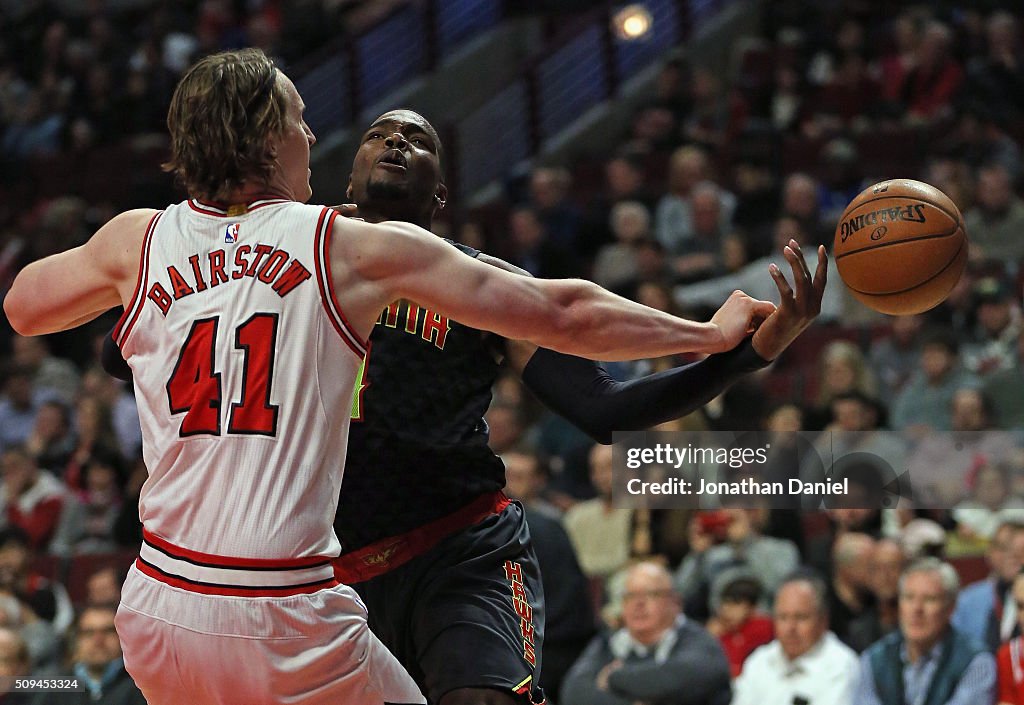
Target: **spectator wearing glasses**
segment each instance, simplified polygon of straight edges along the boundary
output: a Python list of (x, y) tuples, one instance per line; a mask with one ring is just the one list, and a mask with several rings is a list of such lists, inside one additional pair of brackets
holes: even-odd
[(630, 705), (641, 702), (651, 705), (723, 705), (730, 700), (729, 666), (719, 642), (702, 627), (681, 615), (679, 598), (673, 588), (671, 575), (662, 565), (643, 561), (628, 569), (623, 600), (623, 627), (613, 633), (600, 635), (594, 638), (563, 681), (561, 705)]
[[(60, 680), (75, 679), (84, 690), (77, 692), (61, 693), (60, 698), (61, 705), (74, 705), (101, 702), (107, 705), (145, 705), (146, 700), (125, 669), (121, 645), (114, 623), (117, 607), (112, 604), (97, 604), (84, 607), (76, 620), (72, 648), (72, 664), (68, 671), (58, 676)], [(31, 705), (46, 705), (53, 702), (54, 694), (40, 692)]]

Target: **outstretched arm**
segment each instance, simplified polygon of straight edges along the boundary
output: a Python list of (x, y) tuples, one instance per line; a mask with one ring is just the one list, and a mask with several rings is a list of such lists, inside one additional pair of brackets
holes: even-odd
[[(775, 269), (770, 272), (779, 287), (782, 299), (779, 309), (760, 327), (755, 335), (730, 351), (710, 356), (702, 361), (628, 382), (617, 382), (595, 362), (534, 347), (520, 341), (509, 341), (508, 347), (509, 364), (521, 374), (524, 382), (548, 407), (560, 414), (600, 443), (611, 443), (611, 432), (641, 430), (690, 413), (710, 401), (744, 375), (767, 365), (805, 329), (818, 313), (824, 289), (827, 260), (823, 248), (819, 250), (819, 260), (816, 275), (812, 278), (797, 244), (793, 241), (785, 254), (793, 270), (795, 289), (789, 286), (781, 272)], [(500, 261), (484, 260), (501, 267)]]
[(596, 362), (540, 348), (530, 359), (522, 373), (524, 384), (548, 407), (564, 417), (601, 444), (612, 443), (612, 432), (643, 430), (672, 419), (684, 416), (708, 403), (744, 375), (770, 364), (754, 351), (748, 339), (730, 351), (710, 356), (701, 361), (626, 382), (616, 381)]
[(349, 292), (350, 311), (356, 311), (364, 332), (369, 330), (383, 306), (398, 298), (406, 298), (444, 314), (465, 325), (491, 331), (508, 338), (525, 339), (552, 349), (598, 359), (617, 360), (656, 357), (687, 351), (711, 353), (731, 349), (755, 327), (756, 323), (774, 313), (775, 306), (736, 292), (708, 324), (688, 321), (627, 300), (584, 280), (541, 280), (518, 276), (469, 258), (421, 228), (405, 223), (390, 222), (376, 225), (350, 221), (335, 223), (335, 230), (345, 232), (333, 240), (331, 253), (336, 290)]
[(29, 264), (18, 274), (4, 302), (4, 309), (13, 328), (22, 335), (39, 335), (68, 329), (86, 322), (129, 299), (136, 282), (142, 243), (147, 225), (157, 211), (135, 210), (120, 214), (103, 226), (83, 245)]

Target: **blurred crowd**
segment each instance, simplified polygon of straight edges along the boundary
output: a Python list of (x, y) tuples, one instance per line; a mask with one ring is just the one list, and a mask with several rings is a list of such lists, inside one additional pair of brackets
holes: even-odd
[[(830, 246), (837, 219), (849, 201), (874, 181), (897, 177), (925, 180), (946, 192), (963, 212), (971, 247), (968, 270), (945, 304), (921, 316), (879, 317), (850, 300), (834, 270), (820, 319), (772, 366), (738, 383), (707, 407), (660, 430), (754, 430), (845, 436), (848, 450), (878, 453), (931, 484), (887, 508), (818, 510), (722, 507), (711, 511), (630, 509), (611, 503), (612, 453), (531, 399), (513, 375), (499, 379), (487, 418), (492, 446), (507, 465), (508, 495), (525, 503), (541, 563), (548, 604), (543, 683), (557, 703), (800, 703), (997, 702), (1024, 702), (1024, 677), (1019, 638), (1024, 609), (1024, 331), (1021, 320), (1024, 262), (1021, 143), (1024, 138), (1024, 15), (1012, 2), (902, 6), (870, 0), (827, 3), (787, 0), (764, 4), (758, 33), (736, 39), (731, 71), (682, 55), (666, 57), (651, 93), (638, 106), (620, 143), (565, 163), (544, 163), (509, 183), (502, 201), (471, 211), (455, 207), (449, 234), (544, 277), (582, 276), (658, 309), (704, 318), (736, 287), (762, 299), (776, 296), (768, 269), (788, 240)], [(115, 645), (100, 642), (121, 579), (141, 539), (135, 501), (146, 476), (133, 391), (98, 368), (99, 344), (114, 322), (113, 314), (73, 333), (28, 340), (0, 325), (0, 650), (11, 647), (23, 673), (83, 667), (102, 688), (118, 687)], [(110, 142), (163, 147), (164, 109), (177, 77), (194, 57), (225, 47), (254, 43), (285, 62), (298, 61), (366, 7), (350, 2), (304, 2), (312, 14), (286, 13), (275, 0), (158, 2), (117, 13), (95, 1), (79, 16), (62, 18), (43, 0), (34, 0), (0, 22), (0, 295), (27, 261), (79, 244), (111, 214), (141, 199), (175, 200), (163, 177), (97, 199), (27, 190), (23, 179)], [(622, 380), (693, 361), (682, 357), (607, 366)]]

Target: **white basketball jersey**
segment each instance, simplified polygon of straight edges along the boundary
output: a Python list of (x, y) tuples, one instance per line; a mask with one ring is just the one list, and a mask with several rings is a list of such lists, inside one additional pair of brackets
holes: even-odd
[(331, 286), (328, 252), (335, 212), (327, 208), (269, 199), (230, 211), (193, 200), (174, 205), (153, 217), (145, 237), (137, 290), (113, 334), (132, 369), (143, 435), (143, 456), (150, 475), (141, 492), (140, 516), (147, 533), (190, 552), (240, 558), (285, 559), (337, 555), (341, 549), (332, 527), (343, 473), (353, 387), (365, 353), (365, 343), (349, 329)]

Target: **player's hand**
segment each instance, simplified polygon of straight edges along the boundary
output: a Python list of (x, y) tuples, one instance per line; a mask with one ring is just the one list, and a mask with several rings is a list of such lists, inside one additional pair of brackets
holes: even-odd
[(347, 204), (342, 204), (331, 206), (332, 209), (337, 211), (341, 216), (357, 220), (364, 220), (358, 216), (358, 208), (357, 204), (351, 203), (345, 203)]
[(755, 352), (765, 360), (773, 360), (803, 332), (819, 314), (827, 277), (827, 256), (823, 246), (818, 247), (818, 262), (813, 279), (798, 243), (791, 239), (789, 245), (784, 248), (784, 255), (794, 273), (794, 287), (790, 286), (785, 276), (777, 266), (772, 264), (769, 269), (781, 296), (780, 304), (774, 314), (767, 318), (754, 334), (752, 344)]
[(776, 306), (770, 302), (757, 300), (736, 289), (711, 319), (711, 323), (717, 326), (722, 336), (721, 347), (715, 352), (720, 352), (733, 349), (747, 336), (756, 329), (775, 312)]

